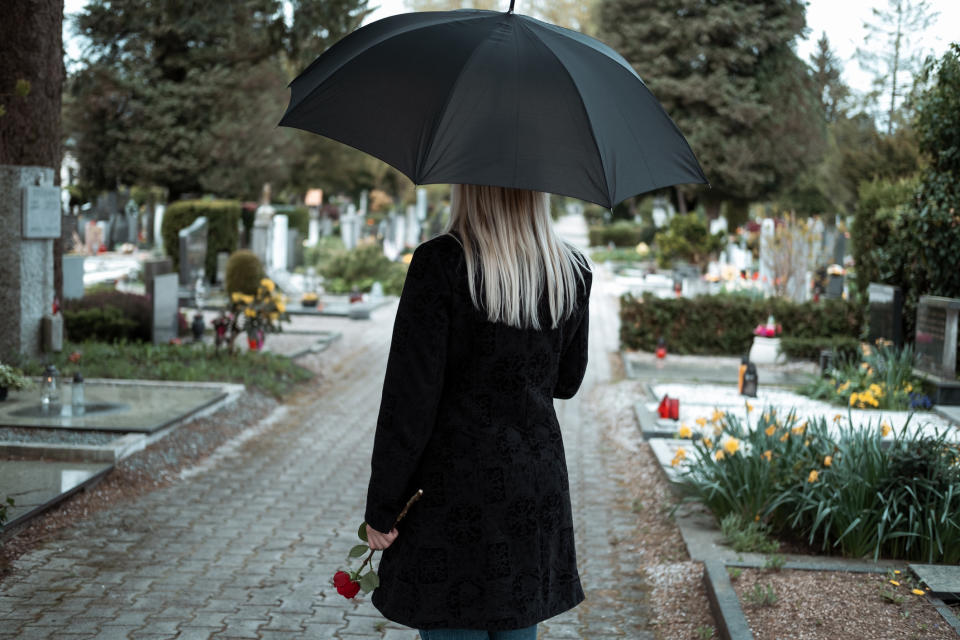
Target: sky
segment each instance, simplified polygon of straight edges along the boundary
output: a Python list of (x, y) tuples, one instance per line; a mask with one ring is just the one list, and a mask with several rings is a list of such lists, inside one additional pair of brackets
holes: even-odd
[[(821, 33), (826, 32), (832, 50), (844, 66), (844, 79), (855, 91), (864, 92), (870, 89), (871, 75), (861, 69), (853, 57), (857, 47), (862, 46), (865, 33), (863, 22), (871, 18), (871, 8), (887, 8), (887, 0), (807, 0), (807, 15), (808, 37), (798, 42), (797, 51), (803, 60), (807, 61), (814, 50)], [(915, 39), (916, 44), (926, 51), (939, 56), (945, 51), (951, 39), (960, 40), (960, 0), (929, 0), (932, 10), (939, 13), (938, 18), (923, 36)], [(407, 11), (404, 0), (369, 0), (370, 8), (377, 7), (365, 23)], [(64, 25), (64, 38), (68, 56), (75, 59), (79, 56), (79, 47), (72, 39), (67, 19)], [(78, 12), (85, 5), (85, 0), (65, 0), (65, 10), (67, 14)], [(515, 11), (523, 14), (523, 0), (516, 0)], [(509, 6), (508, 0), (504, 0), (504, 10)]]

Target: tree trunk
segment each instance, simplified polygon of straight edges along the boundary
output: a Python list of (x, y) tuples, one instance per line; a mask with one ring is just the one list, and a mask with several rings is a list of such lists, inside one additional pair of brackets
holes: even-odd
[(687, 214), (687, 205), (685, 196), (683, 192), (679, 186), (674, 187), (677, 201), (677, 210), (678, 214), (683, 215)]

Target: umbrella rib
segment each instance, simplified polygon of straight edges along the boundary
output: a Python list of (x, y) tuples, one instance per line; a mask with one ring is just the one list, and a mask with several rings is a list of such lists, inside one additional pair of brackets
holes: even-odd
[[(485, 38), (481, 39), (459, 69), (456, 78), (432, 127), (429, 135), (427, 138), (427, 147), (418, 164), (416, 174), (417, 178), (414, 182), (421, 185), (420, 181), (424, 174), (424, 165), (429, 158), (432, 151), (436, 136), (437, 131), (463, 78), (463, 71), (470, 63), (484, 44), (488, 41), (495, 31), (493, 28)], [(504, 23), (505, 21), (502, 17), (497, 21), (497, 26)]]
[(570, 80), (571, 84), (576, 88), (576, 93), (580, 100), (586, 119), (590, 124), (589, 129), (606, 182), (604, 186), (607, 193), (608, 201), (613, 202), (613, 197), (615, 193), (615, 185), (617, 179), (613, 176), (614, 186), (612, 190), (609, 183), (610, 179), (601, 149), (595, 133), (592, 119), (585, 103), (579, 87), (572, 75), (557, 55), (545, 40), (534, 30), (524, 24), (523, 27), (536, 38), (555, 59), (560, 67)]

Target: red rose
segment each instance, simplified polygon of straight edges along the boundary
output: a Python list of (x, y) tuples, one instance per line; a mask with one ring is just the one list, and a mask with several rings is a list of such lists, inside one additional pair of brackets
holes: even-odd
[(338, 593), (346, 598), (351, 599), (355, 597), (360, 590), (360, 584), (357, 582), (350, 581), (345, 584), (337, 587)]
[(348, 573), (341, 571), (337, 571), (334, 576), (333, 581), (334, 585), (338, 588), (345, 585), (350, 582), (350, 578)]

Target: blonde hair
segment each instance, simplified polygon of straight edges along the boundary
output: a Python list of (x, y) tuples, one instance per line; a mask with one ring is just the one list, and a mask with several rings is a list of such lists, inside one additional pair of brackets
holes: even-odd
[(545, 193), (499, 187), (474, 185), (453, 185), (450, 219), (444, 232), (457, 231), (464, 250), (470, 294), (476, 309), (485, 309), (490, 322), (503, 322), (512, 327), (542, 329), (538, 312), (541, 296), (545, 288), (549, 305), (551, 328), (555, 328), (575, 311), (577, 300), (577, 281), (584, 282), (583, 272), (575, 264), (590, 269), (587, 259), (555, 234), (550, 216), (549, 195)]

